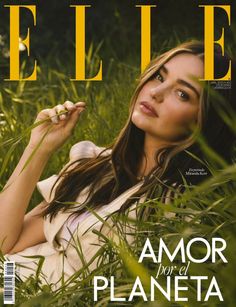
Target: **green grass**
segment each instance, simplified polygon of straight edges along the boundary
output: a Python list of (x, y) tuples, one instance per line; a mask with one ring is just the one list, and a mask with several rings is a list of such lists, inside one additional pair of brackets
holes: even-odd
[[(26, 282), (16, 282), (16, 306), (115, 306), (132, 305), (143, 306), (142, 300), (135, 300), (131, 303), (109, 303), (110, 294), (108, 289), (100, 295), (97, 304), (93, 301), (93, 292), (92, 281), (94, 275), (110, 276), (114, 275), (116, 279), (116, 295), (128, 296), (135, 277), (139, 275), (147, 292), (149, 288), (148, 281), (150, 275), (155, 275), (158, 266), (149, 261), (145, 261), (138, 265), (137, 261), (147, 236), (156, 249), (160, 236), (167, 242), (170, 249), (182, 237), (187, 241), (194, 237), (203, 237), (210, 241), (212, 237), (220, 237), (226, 239), (227, 247), (225, 255), (229, 263), (223, 264), (219, 261), (215, 263), (191, 264), (187, 275), (198, 275), (215, 276), (222, 290), (224, 301), (221, 305), (214, 299), (204, 303), (196, 302), (196, 286), (193, 281), (186, 281), (184, 285), (189, 287), (189, 302), (166, 303), (160, 295), (155, 303), (146, 303), (147, 306), (234, 306), (236, 262), (235, 254), (236, 250), (236, 226), (235, 193), (236, 171), (235, 166), (225, 165), (222, 171), (198, 187), (189, 189), (177, 199), (173, 199), (169, 205), (164, 205), (157, 199), (151, 202), (139, 205), (156, 208), (154, 212), (147, 220), (137, 221), (127, 221), (135, 226), (134, 245), (130, 248), (125, 235), (125, 220), (116, 219), (116, 229), (120, 244), (115, 243), (104, 237), (100, 238), (104, 241), (96, 255), (99, 265), (92, 273), (86, 265), (71, 278), (70, 285), (53, 292), (49, 286), (42, 286), (36, 278), (31, 278)], [(90, 140), (101, 146), (109, 145), (114, 139), (127, 118), (129, 101), (135, 85), (135, 79), (138, 75), (137, 68), (131, 67), (124, 63), (110, 61), (103, 82), (70, 82), (71, 71), (70, 67), (64, 67), (59, 60), (54, 60), (49, 56), (38, 69), (38, 82), (5, 82), (1, 83), (0, 106), (0, 135), (1, 139), (0, 148), (0, 183), (2, 188), (16, 165), (27, 143), (31, 126), (37, 113), (43, 108), (51, 107), (68, 99), (74, 101), (86, 101), (88, 106), (87, 110), (82, 116), (73, 135), (64, 147), (53, 156), (43, 175), (45, 177), (58, 172), (68, 159), (68, 153), (71, 145), (81, 140)], [(29, 209), (35, 206), (42, 197), (35, 191)], [(219, 159), (203, 142), (203, 146), (212, 159)], [(95, 73), (97, 63), (87, 59), (91, 66), (90, 73)], [(198, 256), (205, 252), (202, 246), (196, 246), (195, 251)], [(3, 279), (1, 274), (0, 283), (2, 288)], [(0, 292), (0, 302), (3, 296)], [(80, 255), (79, 243), (77, 247)], [(166, 259), (163, 264), (168, 265)], [(163, 284), (165, 279), (160, 279)], [(203, 296), (206, 289), (202, 291)]]
[[(46, 177), (50, 174), (58, 172), (67, 161), (69, 157), (69, 150), (72, 145), (82, 140), (91, 140), (99, 146), (107, 145), (113, 141), (122, 126), (126, 120), (128, 112), (129, 101), (135, 85), (135, 79), (138, 75), (138, 70), (123, 63), (115, 63), (111, 60), (108, 66), (102, 82), (75, 82), (71, 81), (73, 69), (69, 67), (63, 67), (62, 63), (58, 60), (54, 61), (49, 54), (48, 60), (44, 61), (42, 65), (38, 67), (38, 78), (36, 82), (4, 82), (1, 84), (0, 103), (0, 135), (1, 139), (0, 150), (0, 186), (2, 187), (14, 169), (28, 141), (31, 129), (25, 129), (32, 126), (38, 112), (44, 108), (49, 108), (69, 100), (74, 102), (79, 101), (85, 101), (87, 104), (87, 108), (77, 125), (73, 135), (64, 147), (57, 152), (53, 157), (43, 176)], [(89, 76), (93, 75), (96, 70), (96, 63), (94, 63), (88, 58)], [(113, 76), (115, 71), (116, 77)]]

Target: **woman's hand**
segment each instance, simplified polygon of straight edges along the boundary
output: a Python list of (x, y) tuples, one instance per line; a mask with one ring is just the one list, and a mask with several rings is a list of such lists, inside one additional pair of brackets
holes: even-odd
[(63, 145), (65, 141), (69, 138), (79, 118), (80, 114), (85, 108), (85, 102), (80, 102), (74, 103), (67, 101), (62, 105), (60, 104), (50, 109), (45, 109), (40, 112), (37, 116), (35, 123), (36, 125), (38, 122), (39, 125), (32, 129), (31, 135), (29, 143), (29, 147), (34, 148), (40, 144), (40, 150), (49, 154), (53, 153), (56, 150)]

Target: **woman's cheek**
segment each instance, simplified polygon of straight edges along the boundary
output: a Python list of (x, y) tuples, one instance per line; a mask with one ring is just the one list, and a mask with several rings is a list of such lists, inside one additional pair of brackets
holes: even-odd
[(167, 102), (164, 109), (162, 110), (165, 111), (165, 115), (172, 118), (172, 122), (173, 121), (176, 123), (187, 123), (194, 120), (197, 115), (198, 110), (198, 106), (195, 106), (187, 102), (182, 102), (177, 100), (172, 97), (172, 100)]
[(182, 112), (176, 112), (173, 121), (174, 124), (175, 122), (175, 125), (183, 128), (188, 130), (196, 121), (197, 113), (195, 110), (182, 110)]

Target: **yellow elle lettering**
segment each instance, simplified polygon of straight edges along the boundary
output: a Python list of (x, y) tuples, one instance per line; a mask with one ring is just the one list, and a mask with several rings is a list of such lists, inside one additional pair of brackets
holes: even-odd
[[(5, 7), (9, 7), (10, 11), (10, 79), (6, 79), (6, 81), (18, 81), (22, 80), (27, 81), (34, 81), (37, 79), (37, 75), (36, 70), (37, 62), (35, 61), (33, 72), (29, 77), (25, 78), (20, 78), (20, 55), (19, 50), (20, 28), (20, 9), (23, 8), (28, 9), (32, 13), (34, 22), (34, 26), (36, 26), (36, 7), (33, 5), (5, 5)], [(27, 34), (25, 39), (21, 41), (25, 46), (27, 50), (29, 57), (30, 53), (30, 29), (28, 28)]]
[(86, 80), (85, 71), (85, 8), (88, 7), (92, 7), (89, 5), (72, 5), (69, 7), (74, 7), (76, 16), (75, 29), (76, 36), (75, 41), (76, 49), (75, 54), (76, 52), (75, 61), (75, 79), (71, 79), (71, 80), (76, 81), (102, 81), (102, 61), (100, 61), (99, 70), (97, 74), (97, 75), (92, 78), (87, 78)]
[(141, 9), (141, 72), (143, 72), (147, 65), (150, 61), (151, 57), (151, 9), (152, 7), (156, 7), (156, 5), (136, 5), (136, 7), (140, 7)]
[(230, 5), (201, 5), (198, 7), (204, 7), (204, 33), (205, 55), (205, 67), (204, 80), (209, 80), (207, 81), (214, 80), (231, 80), (231, 61), (229, 61), (229, 67), (228, 71), (225, 76), (220, 77), (222, 78), (215, 79), (214, 74), (214, 44), (219, 44), (222, 50), (222, 56), (224, 56), (224, 28), (222, 28), (222, 32), (221, 36), (219, 40), (215, 40), (214, 35), (214, 9), (216, 8), (220, 8), (224, 10), (227, 14), (228, 20), (230, 26)]
[[(229, 61), (229, 66), (228, 71), (225, 75), (218, 79), (215, 79), (214, 74), (214, 45), (217, 44), (222, 48), (222, 56), (224, 56), (224, 28), (222, 28), (221, 37), (217, 40), (215, 40), (214, 33), (214, 12), (215, 8), (219, 8), (227, 12), (228, 22), (230, 26), (230, 5), (200, 5), (199, 7), (204, 7), (204, 31), (205, 53), (205, 64), (204, 80), (231, 80), (231, 61)], [(10, 9), (10, 78), (5, 81), (21, 81), (19, 80), (33, 81), (37, 79), (36, 69), (37, 67), (37, 62), (35, 61), (32, 74), (26, 78), (21, 78), (20, 71), (20, 57), (19, 50), (20, 28), (20, 10), (23, 8), (29, 10), (33, 16), (34, 26), (36, 26), (36, 5), (4, 5)], [(93, 78), (86, 78), (85, 61), (86, 54), (85, 41), (85, 10), (91, 5), (71, 5), (75, 10), (75, 79), (70, 79), (74, 81), (102, 81), (102, 60), (100, 61), (98, 73)], [(143, 72), (151, 58), (151, 8), (156, 7), (156, 5), (137, 5), (135, 6), (141, 8), (141, 72)], [(30, 53), (30, 28), (28, 29), (26, 37), (22, 42), (25, 46), (29, 57)]]

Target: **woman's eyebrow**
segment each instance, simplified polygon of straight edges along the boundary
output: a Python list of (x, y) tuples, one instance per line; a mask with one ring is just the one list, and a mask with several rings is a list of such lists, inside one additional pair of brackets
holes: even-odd
[[(181, 79), (177, 79), (177, 83), (178, 83), (187, 87), (193, 91), (194, 91), (194, 93), (198, 96), (196, 97), (200, 98), (200, 94), (197, 90), (193, 85), (186, 81)], [(162, 69), (164, 73), (167, 74), (168, 74), (169, 71), (168, 70), (166, 67), (166, 66), (163, 65), (160, 69), (161, 71)]]
[(162, 65), (160, 68), (161, 71), (162, 69), (164, 73), (168, 74), (168, 69), (164, 66), (166, 65)]
[(181, 84), (187, 87), (193, 91), (194, 91), (198, 98), (200, 98), (200, 94), (197, 90), (193, 85), (186, 81), (181, 79), (177, 79), (177, 83)]

